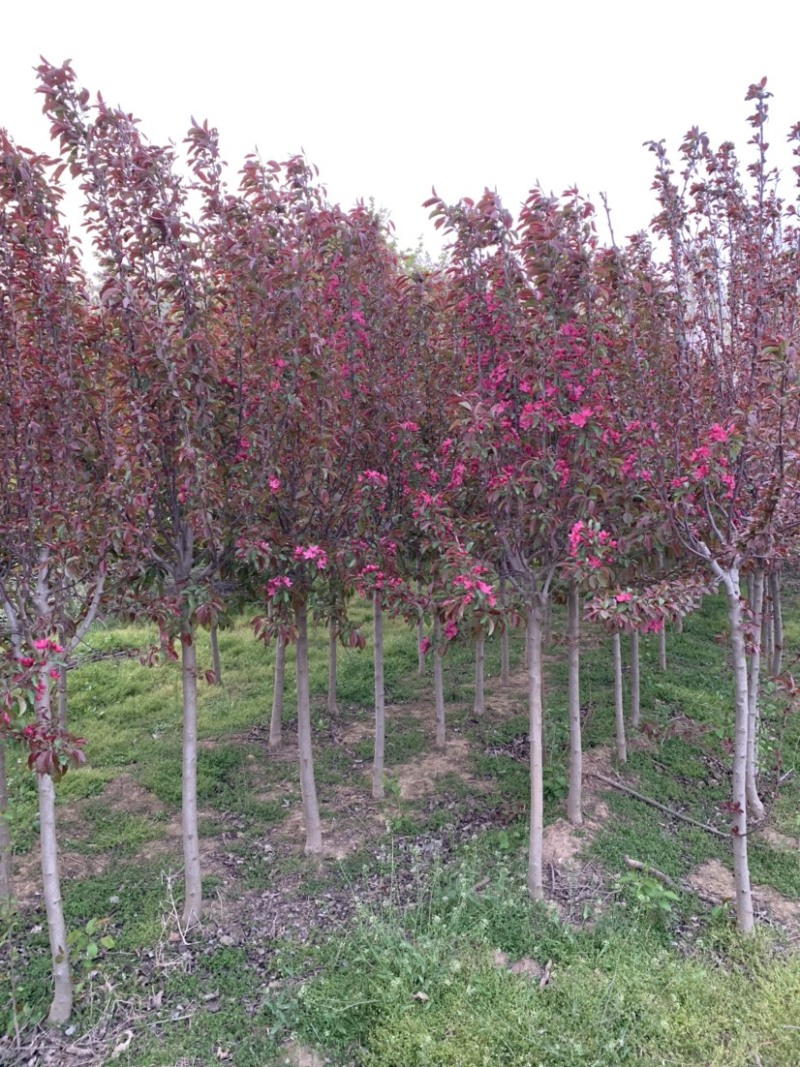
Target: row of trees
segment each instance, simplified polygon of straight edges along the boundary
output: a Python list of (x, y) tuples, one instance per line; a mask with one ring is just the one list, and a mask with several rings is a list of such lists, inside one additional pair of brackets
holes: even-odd
[[(637, 679), (637, 637), (692, 609), (707, 588), (721, 584), (728, 600), (733, 668), (735, 745), (731, 805), (738, 927), (749, 932), (753, 922), (747, 855), (748, 816), (759, 816), (757, 734), (763, 589), (796, 549), (798, 502), (798, 237), (795, 208), (781, 199), (766, 155), (767, 83), (750, 87), (753, 160), (744, 175), (731, 144), (715, 149), (697, 129), (686, 136), (676, 174), (662, 144), (653, 144), (659, 212), (651, 228), (622, 246), (599, 243), (594, 208), (573, 189), (557, 199), (534, 189), (515, 222), (494, 193), (448, 206), (435, 196), (427, 203), (448, 241), (444, 265), (435, 269), (397, 255), (384, 221), (361, 204), (347, 212), (328, 202), (312, 168), (300, 157), (281, 164), (248, 157), (235, 187), (228, 186), (214, 129), (195, 123), (186, 138), (188, 177), (179, 171), (173, 149), (149, 144), (131, 117), (80, 88), (70, 67), (40, 66), (40, 90), (59, 152), (55, 159), (30, 153), (0, 133), (0, 425), (7, 445), (0, 455), (0, 605), (4, 617), (3, 732), (25, 743), (38, 779), (44, 888), (56, 980), (51, 1020), (67, 1019), (72, 997), (57, 865), (53, 783), (84, 754), (50, 699), (53, 685), (99, 611), (129, 612), (157, 622), (164, 651), (182, 658), (185, 924), (199, 921), (202, 909), (196, 797), (196, 636), (245, 603), (257, 602), (256, 633), (277, 642), (279, 671), (286, 642), (296, 642), (300, 777), (308, 853), (323, 850), (313, 771), (307, 659), (309, 610), (331, 626), (331, 700), (335, 700), (335, 640), (360, 641), (347, 619), (347, 600), (357, 590), (374, 602), (375, 698), (374, 796), (383, 791), (382, 618), (386, 610), (406, 615), (433, 653), (438, 744), (446, 742), (440, 660), (448, 641), (466, 631), (476, 642), (476, 710), (481, 710), (483, 636), (495, 627), (526, 623), (531, 749), (530, 893), (542, 897), (542, 639), (552, 598), (569, 604), (570, 819), (581, 821), (579, 626), (582, 615), (612, 631), (619, 680), (619, 633), (630, 633)], [(63, 173), (79, 183), (100, 277), (91, 286), (60, 212)], [(618, 680), (617, 754), (625, 759), (625, 726)], [(279, 742), (281, 707), (276, 698), (270, 740)]]

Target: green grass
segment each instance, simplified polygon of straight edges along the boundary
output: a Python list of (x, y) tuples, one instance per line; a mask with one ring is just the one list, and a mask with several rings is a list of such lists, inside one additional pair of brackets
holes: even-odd
[[(180, 845), (165, 851), (180, 810), (180, 675), (175, 662), (145, 668), (135, 659), (93, 662), (69, 673), (70, 728), (87, 739), (88, 766), (71, 772), (56, 786), (63, 850), (106, 873), (66, 879), (63, 892), (70, 930), (101, 920), (115, 943), (94, 962), (77, 957), (76, 1035), (89, 1033), (104, 1013), (121, 1021), (128, 1005), (158, 1004), (132, 1020), (135, 1038), (118, 1063), (171, 1067), (182, 1055), (199, 1063), (279, 1064), (285, 1042), (298, 1039), (341, 1067), (640, 1064), (795, 1067), (800, 1061), (800, 961), (765, 932), (743, 942), (732, 930), (731, 918), (684, 888), (661, 910), (658, 886), (628, 875), (626, 855), (657, 868), (678, 882), (707, 859), (730, 863), (728, 842), (610, 789), (601, 796), (611, 814), (595, 832), (583, 831), (583, 860), (602, 885), (601, 899), (583, 902), (585, 923), (572, 926), (528, 899), (525, 885), (528, 793), (525, 677), (511, 695), (491, 689), (499, 672), (499, 639), (487, 641), (487, 714), (472, 713), (472, 650), (468, 643), (453, 645), (444, 660), (448, 731), (469, 743), (468, 776), (446, 768), (428, 797), (400, 800), (397, 776), (429, 752), (433, 724), (418, 702), (431, 703), (431, 676), (417, 677), (416, 635), (401, 622), (386, 621), (387, 797), (381, 804), (369, 799), (370, 737), (345, 747), (334, 740), (373, 715), (372, 651), (339, 648), (338, 711), (332, 721), (325, 710), (327, 634), (313, 630), (310, 663), (317, 785), (322, 812), (343, 833), (357, 834), (345, 859), (319, 864), (302, 856), (302, 841), (286, 836), (287, 818), (300, 804), (293, 736), (295, 661), (287, 654), (284, 749), (274, 754), (265, 745), (272, 697), (273, 650), (254, 641), (245, 619), (220, 634), (224, 685), (200, 688), (197, 780), (203, 847), (216, 847), (219, 865), (205, 885), (211, 905), (207, 929), (184, 942), (174, 923), (181, 906)], [(635, 789), (690, 817), (726, 830), (731, 699), (726, 663), (724, 604), (713, 598), (668, 641), (669, 671), (658, 672), (656, 638), (642, 639), (642, 714), (649, 742), (631, 746), (629, 764), (617, 770)], [(0, 984), (14, 989), (18, 1022), (28, 1026), (45, 1016), (49, 994), (49, 952), (42, 911), (28, 910), (0, 923)], [(800, 723), (784, 715), (779, 692), (765, 699), (761, 765), (772, 825), (797, 841), (800, 829)], [(566, 784), (566, 687), (561, 609), (555, 609), (555, 642), (547, 651), (545, 742), (546, 824), (562, 816)], [(614, 745), (610, 647), (596, 632), (587, 631), (581, 668), (585, 747)], [(755, 836), (749, 849), (753, 880), (800, 901), (800, 848), (774, 848)], [(22, 855), (36, 844), (36, 791), (20, 752), (9, 752), (14, 849)], [(109, 626), (93, 630), (91, 648), (112, 651), (147, 647), (155, 635), (141, 627)], [(137, 801), (128, 811), (104, 792), (121, 774)], [(547, 984), (508, 969), (518, 959), (549, 967)], [(327, 924), (304, 914), (309, 901), (337, 904)], [(798, 648), (800, 624), (787, 606), (787, 642)], [(368, 634), (370, 605), (356, 600), (353, 615)], [(512, 667), (521, 668), (521, 634), (512, 634)], [(198, 641), (200, 672), (210, 665), (207, 638)], [(13, 1028), (10, 1010), (0, 998), (0, 1029)]]

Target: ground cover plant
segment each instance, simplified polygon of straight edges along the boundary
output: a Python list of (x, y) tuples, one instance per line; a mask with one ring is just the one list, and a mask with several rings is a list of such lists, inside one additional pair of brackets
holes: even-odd
[[(255, 641), (244, 617), (219, 635), (225, 685), (201, 687), (198, 704), (200, 840), (210, 908), (202, 927), (191, 932), (181, 922), (180, 792), (169, 756), (179, 753), (180, 672), (177, 665), (143, 666), (135, 660), (97, 659), (69, 673), (70, 715), (87, 740), (88, 765), (65, 776), (56, 788), (67, 916), (77, 984), (76, 1011), (68, 1031), (42, 1030), (49, 999), (48, 956), (35, 871), (34, 796), (21, 755), (12, 759), (12, 827), (20, 908), (3, 922), (2, 969), (12, 995), (4, 1005), (4, 1056), (11, 1062), (110, 1062), (167, 1065), (183, 1062), (372, 1064), (661, 1064), (793, 1064), (800, 1044), (795, 1024), (800, 1003), (800, 865), (796, 822), (800, 728), (776, 700), (764, 718), (762, 780), (770, 816), (751, 844), (759, 934), (745, 941), (734, 930), (727, 842), (591, 777), (594, 771), (724, 833), (730, 696), (725, 690), (725, 606), (711, 597), (668, 641), (670, 672), (659, 671), (657, 637), (642, 640), (642, 726), (624, 768), (613, 757), (613, 668), (608, 639), (599, 629), (583, 635), (582, 662), (586, 759), (584, 824), (572, 829), (564, 818), (568, 743), (564, 615), (557, 611), (545, 660), (549, 712), (544, 736), (546, 902), (531, 903), (526, 887), (527, 800), (527, 689), (521, 634), (512, 634), (510, 685), (501, 686), (499, 640), (486, 642), (486, 711), (475, 715), (471, 689), (472, 646), (455, 642), (444, 659), (450, 738), (444, 754), (436, 750), (431, 674), (417, 675), (414, 632), (398, 621), (387, 625), (387, 677), (393, 678), (387, 712), (386, 797), (373, 800), (368, 735), (373, 698), (370, 650), (341, 650), (337, 714), (327, 713), (327, 632), (317, 627), (309, 644), (313, 730), (320, 755), (318, 785), (327, 850), (322, 862), (303, 854), (299, 789), (289, 759), (290, 739), (277, 752), (268, 748), (273, 650)], [(97, 626), (88, 639), (95, 653), (146, 646), (151, 636), (144, 628)], [(800, 636), (791, 608), (786, 612), (789, 649)], [(372, 608), (364, 600), (353, 613), (367, 622)]]

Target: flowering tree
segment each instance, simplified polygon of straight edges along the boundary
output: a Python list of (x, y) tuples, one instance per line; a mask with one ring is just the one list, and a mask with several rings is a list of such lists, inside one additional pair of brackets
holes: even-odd
[[(753, 187), (748, 187), (731, 143), (712, 150), (708, 137), (695, 128), (688, 133), (681, 148), (681, 173), (675, 176), (662, 142), (651, 146), (657, 161), (655, 186), (662, 209), (653, 226), (670, 253), (667, 265), (649, 263), (644, 271), (642, 243), (634, 251), (639, 264), (629, 278), (638, 349), (648, 355), (639, 362), (638, 394), (660, 397), (641, 449), (654, 476), (660, 503), (683, 550), (701, 562), (724, 591), (727, 600), (733, 662), (735, 737), (731, 810), (738, 928), (747, 933), (753, 925), (747, 846), (747, 809), (761, 811), (755, 784), (755, 719), (760, 631), (747, 617), (759, 618), (759, 603), (746, 610), (739, 579), (748, 569), (757, 571), (794, 549), (797, 534), (799, 401), (795, 349), (800, 271), (796, 250), (796, 211), (779, 200), (766, 159), (767, 90), (765, 80), (750, 87), (747, 98), (756, 106), (750, 120), (756, 160), (748, 167)], [(748, 678), (747, 644), (754, 652)], [(800, 126), (791, 135), (800, 139)]]
[[(171, 654), (174, 640), (180, 643), (183, 702), (182, 800), (185, 894), (183, 921), (189, 926), (200, 919), (201, 881), (196, 799), (197, 701), (196, 629), (205, 604), (208, 621), (216, 612), (213, 582), (221, 559), (228, 470), (235, 461), (239, 415), (226, 384), (230, 353), (229, 339), (217, 330), (215, 287), (209, 273), (207, 236), (188, 211), (186, 190), (175, 168), (173, 150), (148, 143), (130, 115), (107, 106), (101, 97), (90, 107), (88, 91), (78, 89), (71, 67), (40, 66), (40, 91), (65, 163), (81, 181), (87, 224), (102, 271), (100, 298), (104, 321), (116, 338), (110, 395), (121, 422), (115, 468), (118, 484), (125, 484), (129, 503), (121, 539), (126, 562), (128, 607), (151, 617), (160, 626), (163, 648)], [(206, 195), (217, 192), (211, 181)]]
[(453, 438), (458, 454), (459, 477), (440, 494), (432, 494), (429, 508), (445, 514), (459, 494), (469, 492), (473, 499), (461, 543), (475, 542), (477, 532), (493, 545), (486, 554), (510, 577), (525, 606), (528, 640), (531, 776), (531, 817), (528, 882), (532, 896), (542, 897), (542, 630), (545, 611), (560, 564), (567, 557), (569, 533), (576, 521), (591, 513), (601, 475), (602, 452), (598, 447), (613, 399), (614, 320), (604, 311), (603, 282), (593, 269), (594, 233), (591, 208), (572, 191), (562, 203), (533, 192), (521, 214), (519, 239), (512, 230), (512, 220), (494, 195), (487, 192), (477, 204), (466, 200), (451, 209), (435, 198), (429, 202), (437, 221), (451, 236), (454, 331), (462, 373), (462, 391), (454, 407)]
[(53, 785), (72, 763), (82, 760), (81, 745), (65, 733), (51, 706), (51, 689), (64, 657), (79, 644), (97, 613), (103, 594), (108, 559), (115, 546), (119, 494), (112, 479), (116, 440), (112, 406), (108, 405), (109, 369), (114, 347), (88, 297), (75, 246), (59, 220), (60, 192), (50, 177), (51, 160), (19, 148), (0, 130), (0, 430), (5, 444), (0, 454), (0, 603), (5, 618), (8, 654), (0, 667), (0, 732), (11, 732), (30, 750), (29, 764), (37, 775), (43, 880), (55, 984), (50, 1021), (65, 1022), (71, 1012), (72, 990), (58, 867)]

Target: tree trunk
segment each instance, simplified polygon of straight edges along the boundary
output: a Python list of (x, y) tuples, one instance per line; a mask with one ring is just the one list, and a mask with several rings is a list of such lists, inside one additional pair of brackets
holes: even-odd
[(759, 711), (759, 697), (762, 621), (765, 579), (764, 568), (759, 566), (752, 575), (750, 608), (751, 606), (753, 629), (748, 681), (748, 731), (746, 777), (747, 802), (751, 813), (756, 819), (764, 816), (764, 806), (759, 796), (756, 782), (758, 770), (757, 750)]
[(182, 788), (182, 822), (185, 894), (182, 921), (186, 928), (193, 926), (200, 921), (202, 906), (202, 895), (197, 804), (197, 675), (195, 630), (187, 627), (181, 635), (183, 715)]
[(627, 763), (627, 752), (625, 731), (622, 674), (621, 641), (619, 631), (613, 633), (612, 638), (614, 678), (614, 689), (616, 736), (616, 747), (617, 757), (620, 763)]
[(541, 597), (537, 594), (527, 606), (528, 681), (530, 766), (530, 822), (528, 872), (527, 879), (530, 896), (534, 899), (542, 899), (544, 895), (542, 850), (543, 840), (543, 736), (542, 677), (543, 607)]
[(568, 660), (568, 714), (570, 747), (569, 768), (569, 788), (567, 802), (567, 814), (569, 821), (575, 825), (582, 824), (582, 751), (579, 666), (580, 662), (579, 641), (580, 619), (580, 595), (576, 582), (570, 582), (568, 593), (568, 613), (567, 636)]
[(638, 729), (640, 722), (640, 650), (639, 633), (635, 630), (630, 633), (631, 684), (631, 724), (633, 728)]
[(781, 673), (784, 639), (781, 594), (780, 572), (774, 569), (770, 574), (769, 581), (772, 604), (773, 634), (773, 651), (770, 669), (771, 676), (775, 677)]
[(328, 679), (327, 702), (327, 710), (330, 715), (335, 715), (337, 711), (336, 693), (337, 683), (337, 630), (335, 622), (332, 619), (329, 624), (329, 634)]
[(214, 684), (221, 685), (222, 681), (221, 666), (218, 638), (218, 627), (216, 622), (212, 622), (210, 628), (210, 644), (212, 660), (212, 667), (214, 678)]
[(475, 714), (483, 715), (485, 711), (485, 694), (484, 677), (485, 655), (485, 635), (482, 630), (474, 640), (475, 666), (475, 681), (474, 704), (473, 709)]
[(286, 644), (283, 635), (278, 635), (276, 643), (274, 678), (274, 684), (269, 737), (269, 748), (276, 748), (280, 746), (282, 737), (282, 719), (284, 688), (285, 658)]
[(422, 610), (419, 608), (416, 630), (417, 628), (417, 637), (418, 667), (417, 672), (420, 677), (425, 676), (425, 655), (422, 649), (422, 644), (425, 635), (424, 630), (424, 616)]
[[(58, 1025), (68, 1022), (72, 1009), (73, 990), (69, 958), (66, 926), (61, 895), (57, 842), (55, 810), (55, 790), (53, 780), (49, 775), (36, 774), (40, 828), (41, 866), (54, 982), (54, 992), (48, 1018), (51, 1023)], [(46, 726), (52, 726), (50, 683), (48, 665), (39, 674), (39, 694), (36, 699), (36, 714), (38, 722)]]
[(4, 914), (11, 908), (13, 900), (13, 887), (11, 863), (11, 840), (8, 819), (8, 796), (7, 775), (5, 753), (5, 739), (0, 733), (0, 914)]
[[(667, 667), (666, 629), (664, 624), (658, 634), (658, 656), (659, 670), (666, 673)], [(657, 554), (659, 574), (663, 572), (665, 564), (663, 551), (659, 550)]]
[(552, 602), (549, 596), (543, 608), (543, 618), (542, 622), (543, 630), (543, 637), (542, 639), (544, 647), (550, 647), (552, 643)]
[[(507, 620), (504, 620), (501, 630), (500, 639), (500, 649), (501, 671), (500, 681), (503, 686), (510, 685), (510, 666), (509, 643), (509, 626)], [(500, 578), (500, 600), (501, 608), (505, 609), (506, 603), (506, 589), (505, 578)]]
[(441, 639), (441, 624), (439, 618), (434, 614), (434, 641), (433, 658), (436, 732), (436, 748), (444, 748), (446, 744), (445, 719), (445, 708), (443, 692), (443, 659), (440, 647)]
[(67, 667), (65, 663), (61, 663), (58, 668), (58, 722), (62, 731), (67, 732), (68, 726), (68, 706), (67, 683)]
[(738, 568), (723, 569), (714, 562), (712, 567), (724, 583), (726, 593), (731, 640), (734, 675), (735, 739), (733, 765), (732, 799), (733, 809), (733, 854), (736, 895), (737, 928), (743, 933), (751, 933), (754, 923), (748, 858), (746, 776), (748, 737), (748, 683), (745, 639), (740, 596)]
[(772, 608), (772, 600), (769, 590), (769, 583), (765, 582), (762, 606), (761, 645), (761, 657), (765, 664), (766, 669), (771, 672), (771, 667), (774, 654), (774, 634)]
[(306, 837), (305, 854), (320, 857), (323, 849), (321, 827), (314, 775), (311, 726), (308, 656), (307, 609), (306, 601), (296, 607), (295, 614), (297, 630), (296, 655), (298, 738), (301, 790)]
[(375, 732), (372, 786), (372, 796), (376, 799), (382, 799), (384, 795), (385, 711), (384, 667), (383, 650), (383, 623), (381, 594), (377, 590), (374, 595), (373, 607), (374, 611), (374, 686), (375, 708)]

